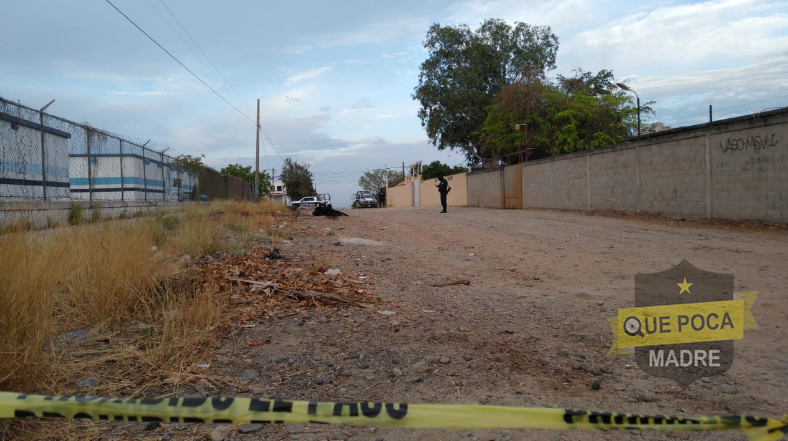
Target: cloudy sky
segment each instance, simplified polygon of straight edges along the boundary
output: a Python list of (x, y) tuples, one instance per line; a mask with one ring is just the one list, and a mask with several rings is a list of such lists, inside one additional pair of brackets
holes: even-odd
[(476, 26), (488, 17), (550, 26), (561, 42), (554, 74), (570, 75), (576, 67), (595, 72), (607, 68), (637, 91), (643, 101), (656, 101), (653, 119), (674, 127), (702, 123), (708, 119), (708, 104), (714, 105), (715, 120), (788, 105), (788, 1), (752, 0), (679, 1), (589, 0), (473, 0), (400, 0), (392, 3), (352, 0), (274, 2), (267, 0), (111, 0), (119, 9), (226, 100), (221, 99), (165, 53), (104, 0), (33, 0), (4, 3), (0, 20), (3, 38), (0, 54), (0, 96), (37, 108), (56, 98), (47, 112), (136, 139), (151, 139), (154, 146), (185, 154), (205, 155), (207, 164), (219, 169), (229, 163), (254, 164), (256, 99), (261, 99), (261, 120), (265, 133), (260, 168), (280, 170), (283, 156), (310, 163), (320, 192), (330, 192), (337, 206), (346, 206), (364, 169), (438, 160), (455, 165), (463, 162), (462, 154), (438, 151), (429, 144), (417, 115), (418, 104), (410, 97), (426, 54), (421, 44), (430, 24)]

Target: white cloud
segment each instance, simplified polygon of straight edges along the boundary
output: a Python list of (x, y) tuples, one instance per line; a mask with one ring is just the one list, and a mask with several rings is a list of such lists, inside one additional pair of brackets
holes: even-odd
[(430, 23), (428, 19), (419, 17), (409, 17), (398, 20), (371, 23), (360, 29), (349, 32), (325, 36), (318, 44), (319, 47), (325, 48), (335, 46), (352, 46), (366, 44), (396, 41), (403, 39), (410, 40), (415, 35), (423, 35)]
[(285, 86), (290, 86), (304, 80), (311, 79), (315, 78), (329, 72), (333, 70), (333, 66), (324, 66), (319, 68), (318, 68), (296, 74), (289, 77), (285, 83)]
[(708, 105), (713, 105), (714, 119), (718, 119), (758, 112), (771, 107), (784, 107), (788, 99), (788, 56), (785, 56), (742, 67), (695, 71), (679, 75), (660, 75), (641, 78), (635, 88), (643, 102), (653, 100), (657, 102), (654, 107), (657, 111), (656, 119), (675, 126), (701, 123), (708, 119)]
[(600, 24), (593, 28), (576, 34), (569, 38), (562, 54), (558, 51), (562, 61), (570, 61), (575, 68), (584, 60), (619, 72), (634, 73), (642, 72), (679, 73), (694, 69), (700, 66), (716, 68), (734, 65), (749, 64), (759, 60), (788, 52), (788, 36), (784, 35), (788, 13), (778, 10), (774, 2), (751, 0), (723, 0), (681, 5), (670, 5), (658, 7), (650, 11), (640, 11)]

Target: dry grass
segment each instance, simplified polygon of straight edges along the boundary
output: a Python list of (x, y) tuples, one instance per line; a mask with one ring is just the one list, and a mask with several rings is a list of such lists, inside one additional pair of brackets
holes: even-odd
[[(269, 203), (218, 202), (209, 206), (193, 205), (178, 213), (159, 213), (152, 217), (59, 229), (46, 232), (15, 231), (0, 236), (0, 384), (0, 390), (32, 392), (58, 391), (78, 377), (88, 375), (101, 359), (131, 360), (138, 372), (142, 369), (154, 373), (178, 371), (185, 361), (201, 351), (215, 336), (221, 320), (223, 305), (212, 288), (199, 287), (177, 277), (184, 253), (194, 257), (227, 249), (228, 245), (218, 232), (221, 225), (231, 225), (241, 231), (241, 246), (263, 235), (260, 231), (270, 231), (274, 220), (271, 213), (286, 207)], [(117, 344), (95, 356), (78, 357), (58, 352), (52, 337), (66, 331), (86, 328), (103, 335), (121, 332), (134, 322), (148, 323), (141, 344)]]
[(63, 278), (66, 274), (65, 268), (55, 262), (67, 260), (63, 249), (56, 246), (58, 240), (54, 239), (41, 241), (31, 240), (23, 230), (0, 236), (0, 311), (0, 390), (28, 390), (36, 387), (39, 379), (46, 375), (48, 367), (48, 356), (44, 348), (54, 328), (52, 313)]

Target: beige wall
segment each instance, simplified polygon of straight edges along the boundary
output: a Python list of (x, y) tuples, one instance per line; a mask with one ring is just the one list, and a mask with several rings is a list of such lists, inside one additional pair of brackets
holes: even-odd
[(386, 207), (406, 207), (413, 206), (413, 195), (412, 190), (413, 184), (410, 182), (406, 182), (395, 187), (387, 189), (387, 194)]
[(481, 201), (482, 176), (479, 172), (474, 174), (468, 174), (466, 179), (467, 185), (467, 206), (476, 207), (481, 207)]
[(522, 164), (518, 164), (505, 167), (503, 171), (504, 190), (503, 191), (505, 200), (504, 203), (505, 208), (523, 209), (523, 179)]
[(660, 213), (681, 218), (715, 217), (733, 219), (751, 219), (775, 222), (788, 222), (788, 146), (785, 141), (788, 128), (788, 109), (761, 113), (758, 117), (749, 116), (662, 133), (618, 146), (524, 163), (522, 181), (524, 208), (536, 207), (590, 210), (602, 209)]
[(504, 189), (504, 168), (496, 169), (473, 173), (467, 175), (467, 202), (468, 206), (473, 206), (491, 208), (504, 208), (505, 204)]
[[(451, 190), (447, 197), (447, 205), (452, 206), (467, 206), (467, 177), (465, 172), (445, 177)], [(440, 196), (435, 185), (439, 184), (437, 179), (426, 180), (420, 183), (420, 205), (427, 206), (440, 206)]]

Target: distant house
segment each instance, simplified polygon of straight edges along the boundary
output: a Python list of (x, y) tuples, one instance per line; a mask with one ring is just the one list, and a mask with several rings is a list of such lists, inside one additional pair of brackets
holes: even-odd
[(281, 181), (274, 181), (272, 185), (272, 192), (270, 196), (271, 200), (285, 204), (289, 204), (290, 200), (286, 195), (284, 183)]

